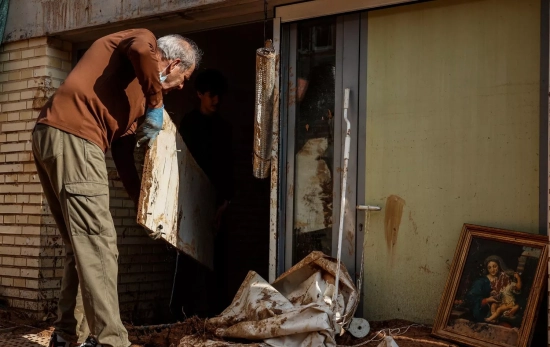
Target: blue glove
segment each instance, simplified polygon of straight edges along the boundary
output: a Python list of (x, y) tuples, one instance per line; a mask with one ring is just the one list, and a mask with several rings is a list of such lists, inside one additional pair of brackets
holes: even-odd
[(159, 108), (147, 108), (145, 116), (145, 120), (137, 131), (137, 147), (140, 147), (141, 144), (148, 142), (150, 149), (152, 146), (153, 142), (162, 128), (163, 124), (163, 119), (164, 105)]

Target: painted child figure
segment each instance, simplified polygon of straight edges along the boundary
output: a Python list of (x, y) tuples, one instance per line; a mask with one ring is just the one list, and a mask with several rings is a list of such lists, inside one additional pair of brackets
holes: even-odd
[(491, 315), (485, 319), (488, 322), (493, 322), (501, 316), (513, 318), (519, 309), (519, 305), (515, 302), (515, 295), (519, 294), (522, 286), (521, 278), (518, 273), (513, 273), (513, 278), (502, 271), (500, 277), (491, 282), (492, 291), (490, 295), (498, 301), (491, 304)]

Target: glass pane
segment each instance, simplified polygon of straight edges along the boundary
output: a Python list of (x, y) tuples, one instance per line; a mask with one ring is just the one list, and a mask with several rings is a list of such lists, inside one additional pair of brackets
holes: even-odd
[(293, 232), (294, 238), (293, 263), (297, 262), (314, 250), (318, 250), (330, 255), (332, 239), (333, 171), (334, 137), (335, 71), (336, 54), (335, 40), (336, 22), (335, 17), (298, 23), (297, 71), (296, 120), (294, 191)]

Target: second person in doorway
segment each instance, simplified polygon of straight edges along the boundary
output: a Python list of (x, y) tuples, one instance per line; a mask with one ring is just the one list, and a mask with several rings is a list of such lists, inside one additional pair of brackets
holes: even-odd
[[(196, 293), (192, 293), (192, 297), (204, 299), (187, 302), (177, 295), (172, 296), (171, 308), (177, 319), (184, 311), (186, 315), (212, 316), (218, 314), (230, 303), (225, 300), (227, 289), (226, 262), (227, 256), (227, 228), (225, 224), (227, 211), (234, 194), (232, 150), (232, 137), (231, 124), (221, 117), (219, 108), (223, 97), (227, 92), (228, 84), (226, 79), (220, 71), (212, 69), (205, 69), (197, 75), (194, 86), (198, 97), (198, 105), (194, 110), (186, 114), (180, 124), (179, 131), (185, 143), (193, 157), (212, 183), (216, 192), (216, 213), (213, 223), (217, 232), (214, 247), (214, 272), (210, 273), (206, 268), (199, 266), (182, 255), (178, 255), (176, 272), (174, 284), (174, 294), (193, 289), (187, 288), (189, 279), (194, 278)], [(207, 293), (199, 288), (209, 288)]]
[(217, 198), (217, 211), (215, 221), (216, 229), (220, 228), (223, 215), (227, 208), (233, 196), (232, 157), (232, 148), (231, 144), (232, 138), (230, 123), (223, 119), (219, 113), (219, 108), (222, 99), (228, 88), (226, 79), (218, 70), (206, 69), (197, 76), (195, 82), (195, 89), (200, 102), (197, 108), (184, 116), (179, 128), (180, 134), (197, 163), (205, 173), (215, 187)]

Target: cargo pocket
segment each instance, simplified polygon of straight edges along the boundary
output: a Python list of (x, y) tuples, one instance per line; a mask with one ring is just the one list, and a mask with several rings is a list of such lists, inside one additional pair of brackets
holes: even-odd
[(69, 183), (65, 185), (66, 197), (70, 230), (72, 236), (97, 235), (112, 236), (115, 231), (113, 221), (109, 209), (109, 189), (108, 185), (94, 182), (79, 182), (75, 183)]

